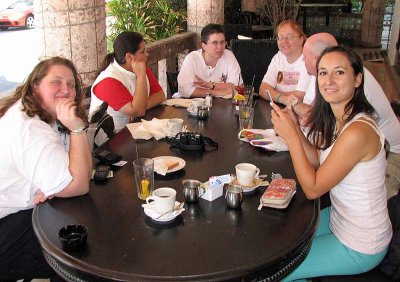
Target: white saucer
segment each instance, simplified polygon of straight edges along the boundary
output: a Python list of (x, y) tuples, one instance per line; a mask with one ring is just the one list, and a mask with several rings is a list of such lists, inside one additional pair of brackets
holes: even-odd
[(255, 191), (255, 189), (259, 187), (260, 186), (264, 186), (269, 185), (269, 182), (267, 181), (263, 181), (263, 180), (259, 178), (255, 178), (252, 184), (248, 186), (244, 186), (239, 184), (237, 180), (236, 176), (233, 176), (232, 182), (231, 183), (236, 185), (240, 185), (242, 187), (243, 193), (247, 193)]
[[(186, 163), (184, 160), (178, 157), (170, 156), (161, 156), (153, 158), (152, 158), (155, 163), (158, 161), (160, 160), (167, 159), (173, 161), (177, 161), (179, 162), (178, 166), (175, 167), (166, 171), (166, 173), (169, 173), (177, 171), (185, 167)], [(153, 165), (156, 166), (155, 164)]]
[[(182, 208), (166, 214), (158, 218), (162, 213), (155, 209), (154, 205), (150, 204), (142, 204), (142, 206), (144, 209), (145, 214), (150, 217), (153, 221), (160, 222), (166, 222), (171, 221), (174, 219), (184, 211), (186, 209)], [(177, 200), (175, 203), (175, 207), (179, 205), (180, 204)]]

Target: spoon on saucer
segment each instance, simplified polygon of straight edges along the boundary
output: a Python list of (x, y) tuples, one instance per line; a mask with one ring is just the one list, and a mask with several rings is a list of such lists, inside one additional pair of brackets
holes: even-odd
[(156, 220), (160, 218), (169, 213), (173, 212), (177, 210), (179, 210), (183, 207), (184, 203), (185, 202), (183, 202), (179, 204), (173, 208), (173, 209), (163, 213), (157, 217), (153, 219), (155, 219)]

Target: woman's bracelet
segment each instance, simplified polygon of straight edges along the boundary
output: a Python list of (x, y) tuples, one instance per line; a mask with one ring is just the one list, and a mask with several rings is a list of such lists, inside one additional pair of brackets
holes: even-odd
[(87, 131), (87, 127), (88, 128), (86, 125), (85, 127), (71, 130), (70, 133), (72, 135), (78, 135), (84, 133), (88, 132)]
[(296, 112), (295, 111), (295, 107), (299, 104), (301, 103), (298, 101), (296, 102), (291, 104), (291, 109), (295, 114)]
[(279, 100), (282, 95), (283, 97), (283, 94), (278, 94), (277, 99), (276, 97), (276, 102), (279, 103), (280, 103), (280, 100)]

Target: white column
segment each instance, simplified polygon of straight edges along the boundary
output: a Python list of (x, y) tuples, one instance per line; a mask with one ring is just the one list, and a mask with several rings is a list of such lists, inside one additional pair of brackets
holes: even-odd
[(36, 28), (41, 39), (41, 58), (48, 58), (54, 56), (61, 56), (66, 58), (72, 60), (81, 76), (85, 85), (89, 85), (94, 81), (97, 72), (106, 54), (106, 43), (105, 0), (71, 0), (65, 1), (43, 0), (35, 0), (34, 3)]

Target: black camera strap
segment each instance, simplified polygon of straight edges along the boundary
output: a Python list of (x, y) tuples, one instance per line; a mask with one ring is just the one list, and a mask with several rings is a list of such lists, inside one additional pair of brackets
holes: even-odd
[(206, 149), (206, 147), (211, 147), (211, 151), (218, 149), (218, 143), (212, 140), (211, 138), (202, 136), (200, 133), (192, 132), (187, 132), (183, 133), (179, 133), (174, 137), (169, 139), (170, 147), (171, 148), (177, 148), (188, 151), (202, 151)]

